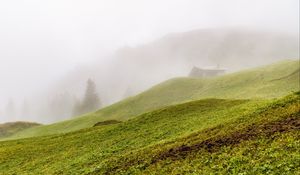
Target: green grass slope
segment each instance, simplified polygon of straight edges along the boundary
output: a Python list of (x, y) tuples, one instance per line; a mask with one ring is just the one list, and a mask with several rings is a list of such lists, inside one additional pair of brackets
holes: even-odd
[(17, 140), (0, 142), (0, 174), (128, 174), (240, 174), (296, 174), (300, 172), (300, 92), (277, 100), (241, 100), (209, 99), (189, 102), (164, 108), (144, 114), (124, 122), (118, 124), (94, 127), (70, 133)]
[(2, 124), (0, 124), (0, 139), (6, 137), (10, 136), (16, 133), (32, 127), (38, 126), (41, 124), (28, 122), (24, 122), (18, 121), (20, 122), (10, 122)]
[(36, 127), (20, 132), (9, 138), (10, 139), (53, 134), (69, 132), (93, 126), (96, 122), (107, 120), (126, 120), (140, 114), (154, 110), (162, 107), (205, 98), (235, 98), (239, 99), (254, 98), (271, 98), (280, 97), (288, 94), (293, 91), (297, 91), (300, 89), (299, 84), (300, 78), (300, 70), (299, 61), (292, 60), (288, 60), (270, 65), (231, 74), (215, 78), (209, 79), (178, 78), (167, 81), (156, 86), (136, 96), (129, 98), (100, 110), (96, 112), (87, 114), (81, 117), (66, 121), (45, 126)]

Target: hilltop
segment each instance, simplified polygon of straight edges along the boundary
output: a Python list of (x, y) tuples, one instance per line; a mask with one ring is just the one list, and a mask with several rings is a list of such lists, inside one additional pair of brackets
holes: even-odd
[(106, 174), (200, 174), (237, 173), (264, 174), (272, 173), (279, 174), (294, 174), (300, 171), (299, 166), (300, 104), (300, 92), (275, 100), (254, 100), (206, 99), (167, 107), (143, 114), (127, 121), (118, 124), (95, 127), (65, 134), (0, 142), (0, 174)]
[(288, 60), (290, 61), (283, 61), (273, 64), (230, 74), (210, 79), (178, 78), (169, 80), (153, 87), (150, 89), (136, 96), (128, 98), (122, 101), (95, 112), (84, 115), (74, 119), (49, 125), (34, 127), (15, 134), (8, 139), (11, 139), (45, 135), (69, 132), (93, 126), (96, 122), (107, 120), (127, 120), (140, 114), (154, 110), (162, 107), (204, 98), (234, 98), (238, 99), (257, 98), (277, 98), (288, 94), (293, 91), (297, 91), (300, 89), (299, 84), (300, 71), (299, 61)]
[(30, 122), (25, 122), (20, 121), (16, 122), (11, 122), (0, 124), (0, 139), (3, 138), (8, 137), (18, 132), (20, 132), (26, 129), (37, 126), (40, 126), (41, 124)]

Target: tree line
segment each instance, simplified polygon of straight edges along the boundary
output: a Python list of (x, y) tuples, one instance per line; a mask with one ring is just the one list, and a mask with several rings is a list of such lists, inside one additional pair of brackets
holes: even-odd
[(38, 105), (38, 107), (30, 104), (29, 100), (25, 100), (18, 106), (11, 98), (5, 107), (5, 109), (0, 112), (0, 116), (4, 116), (9, 117), (12, 121), (16, 120), (20, 117), (21, 118), (30, 118), (30, 116), (40, 116), (50, 118), (55, 121), (56, 120), (66, 119), (71, 117), (75, 117), (80, 115), (100, 109), (102, 106), (101, 100), (97, 91), (96, 84), (92, 79), (88, 79), (86, 83), (85, 91), (83, 97), (79, 98), (67, 92), (60, 93), (56, 95), (52, 96), (43, 102), (39, 103), (41, 104), (46, 103), (43, 105)]

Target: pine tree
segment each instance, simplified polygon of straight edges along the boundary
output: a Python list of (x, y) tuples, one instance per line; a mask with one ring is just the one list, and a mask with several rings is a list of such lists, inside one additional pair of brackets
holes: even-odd
[(89, 112), (97, 109), (100, 108), (100, 100), (98, 95), (96, 91), (96, 87), (95, 82), (88, 78), (87, 85), (83, 102), (83, 104), (85, 112)]
[(74, 106), (73, 115), (75, 116), (79, 115), (99, 109), (101, 106), (101, 102), (99, 97), (96, 91), (96, 85), (94, 81), (90, 79), (88, 79), (87, 83), (84, 97), (82, 101), (77, 100), (77, 101)]

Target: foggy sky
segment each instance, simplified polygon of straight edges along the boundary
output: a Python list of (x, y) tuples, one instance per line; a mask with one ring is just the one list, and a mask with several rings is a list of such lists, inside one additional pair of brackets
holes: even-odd
[[(46, 89), (51, 87), (66, 74), (82, 64), (88, 64), (94, 61), (106, 63), (109, 56), (114, 50), (128, 45), (134, 46), (152, 41), (169, 33), (189, 31), (194, 29), (226, 27), (234, 27), (255, 28), (282, 32), (299, 33), (299, 0), (293, 0), (188, 0), (105, 0), (27, 0), (1, 0), (0, 5), (0, 111), (10, 98), (22, 103), (23, 99), (30, 97), (37, 93), (41, 93)], [(0, 122), (7, 120), (0, 118)]]

